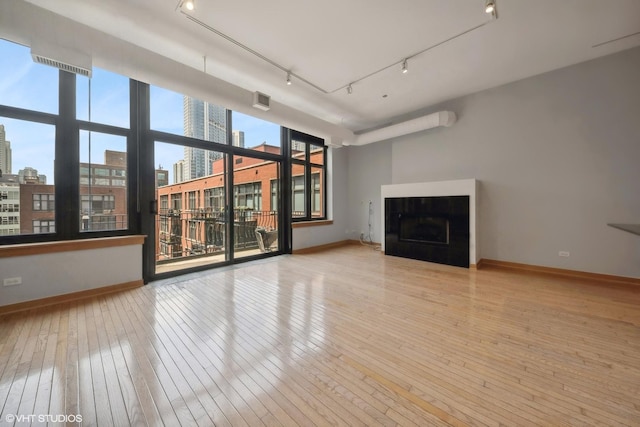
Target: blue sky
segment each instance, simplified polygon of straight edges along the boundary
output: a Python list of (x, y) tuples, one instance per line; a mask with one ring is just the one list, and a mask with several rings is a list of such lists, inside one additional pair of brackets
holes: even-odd
[[(54, 68), (34, 63), (31, 58), (29, 48), (0, 40), (0, 58), (4, 59), (0, 70), (0, 104), (57, 114), (58, 110), (58, 71)], [(5, 127), (6, 139), (11, 142), (12, 154), (12, 173), (17, 174), (19, 169), (29, 166), (46, 175), (48, 184), (54, 184), (53, 168), (55, 129), (51, 126), (0, 117), (0, 123)], [(129, 78), (94, 68), (91, 83), (91, 121), (124, 127), (129, 127)], [(161, 88), (151, 87), (151, 128), (179, 135), (183, 135), (183, 95)], [(233, 130), (240, 130), (245, 132), (245, 147), (254, 147), (264, 142), (280, 147), (280, 127), (275, 124), (233, 111)], [(91, 136), (91, 150), (89, 150), (89, 138), (87, 132), (82, 132), (80, 136), (81, 161), (86, 162), (90, 158), (92, 163), (102, 163), (105, 149), (125, 151), (125, 138), (93, 132)], [(183, 147), (169, 144), (156, 144), (155, 167), (161, 166), (172, 174), (172, 165), (183, 158)], [(90, 79), (77, 76), (77, 118), (87, 120), (89, 116), (88, 88)]]

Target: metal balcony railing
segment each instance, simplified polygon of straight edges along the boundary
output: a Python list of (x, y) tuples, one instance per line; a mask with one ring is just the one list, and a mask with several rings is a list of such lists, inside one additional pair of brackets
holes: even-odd
[[(228, 213), (210, 208), (203, 208), (190, 210), (161, 209), (157, 216), (157, 262), (167, 262), (180, 258), (223, 253), (226, 245)], [(265, 230), (277, 235), (278, 221), (278, 213), (273, 211), (236, 210), (233, 216), (234, 252), (258, 248), (265, 252), (271, 249), (259, 245), (256, 231)]]

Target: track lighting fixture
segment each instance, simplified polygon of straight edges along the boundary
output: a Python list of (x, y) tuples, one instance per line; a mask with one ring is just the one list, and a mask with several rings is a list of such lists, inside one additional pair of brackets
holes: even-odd
[(184, 8), (188, 10), (189, 11), (193, 11), (195, 8), (195, 0), (178, 0), (177, 5), (175, 9), (176, 10)]
[[(335, 88), (328, 88), (320, 86), (299, 73), (293, 75), (296, 79), (296, 85), (302, 84), (313, 88), (322, 94), (333, 94), (346, 88), (347, 94), (353, 94), (352, 86), (388, 70), (397, 69), (398, 64), (401, 63), (401, 72), (404, 74), (408, 73), (408, 60), (421, 56), (440, 46), (458, 39), (489, 24), (498, 18), (497, 0), (485, 0), (485, 12), (492, 17), (479, 24), (475, 23), (473, 27), (466, 29), (443, 40), (438, 40), (434, 43), (417, 51), (404, 52), (404, 58), (398, 62), (398, 57), (386, 64), (381, 64), (381, 68), (369, 72), (360, 76), (350, 77), (350, 82), (345, 87), (344, 82), (335, 86)], [(292, 73), (289, 68), (293, 64), (283, 65), (265, 56), (259, 52), (197, 18), (198, 13), (187, 13), (187, 11), (195, 10), (195, 0), (174, 0), (176, 5), (175, 11), (180, 10), (182, 16), (199, 25), (208, 31), (226, 40), (241, 49), (277, 69), (277, 73), (286, 73), (286, 85), (292, 85)]]
[(495, 0), (486, 0), (485, 3), (485, 12), (488, 14), (492, 14), (495, 12), (496, 8)]

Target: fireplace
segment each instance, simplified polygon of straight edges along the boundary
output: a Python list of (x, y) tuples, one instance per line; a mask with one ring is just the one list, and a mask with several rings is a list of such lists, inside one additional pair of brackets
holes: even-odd
[(460, 196), (412, 197), (389, 197), (384, 199), (385, 207), (385, 254), (410, 258), (463, 267), (470, 267), (470, 198), (467, 194)]
[(404, 242), (420, 242), (436, 244), (449, 244), (449, 219), (442, 217), (434, 217), (428, 214), (406, 215), (399, 214), (399, 241)]

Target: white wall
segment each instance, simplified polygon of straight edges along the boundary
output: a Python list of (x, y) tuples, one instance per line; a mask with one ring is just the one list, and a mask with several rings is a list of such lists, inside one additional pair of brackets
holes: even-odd
[(22, 256), (18, 257), (0, 258), (0, 279), (15, 277), (22, 277), (22, 285), (7, 287), (0, 286), (0, 306), (102, 287), (142, 280), (142, 245), (136, 245), (124, 246), (78, 251), (61, 252), (43, 255)]
[(357, 239), (360, 233), (368, 234), (369, 223), (368, 202), (373, 201), (371, 241), (382, 243), (382, 237), (380, 225), (384, 214), (381, 210), (381, 186), (392, 183), (391, 170), (392, 144), (385, 141), (359, 147), (355, 146), (342, 149), (348, 151), (348, 208), (349, 220), (348, 227), (350, 239)]
[[(349, 170), (350, 230), (366, 226), (359, 211), (359, 199), (380, 190), (380, 185), (474, 178), (481, 181), (479, 214), (480, 256), (484, 258), (631, 277), (640, 277), (640, 237), (607, 227), (608, 222), (640, 224), (640, 47), (627, 51), (530, 78), (448, 102), (427, 111), (450, 110), (458, 114), (459, 120), (453, 127), (435, 129), (363, 147), (349, 147)], [(558, 251), (570, 251), (570, 258), (559, 258)], [(376, 220), (376, 235), (381, 236), (380, 222)]]

